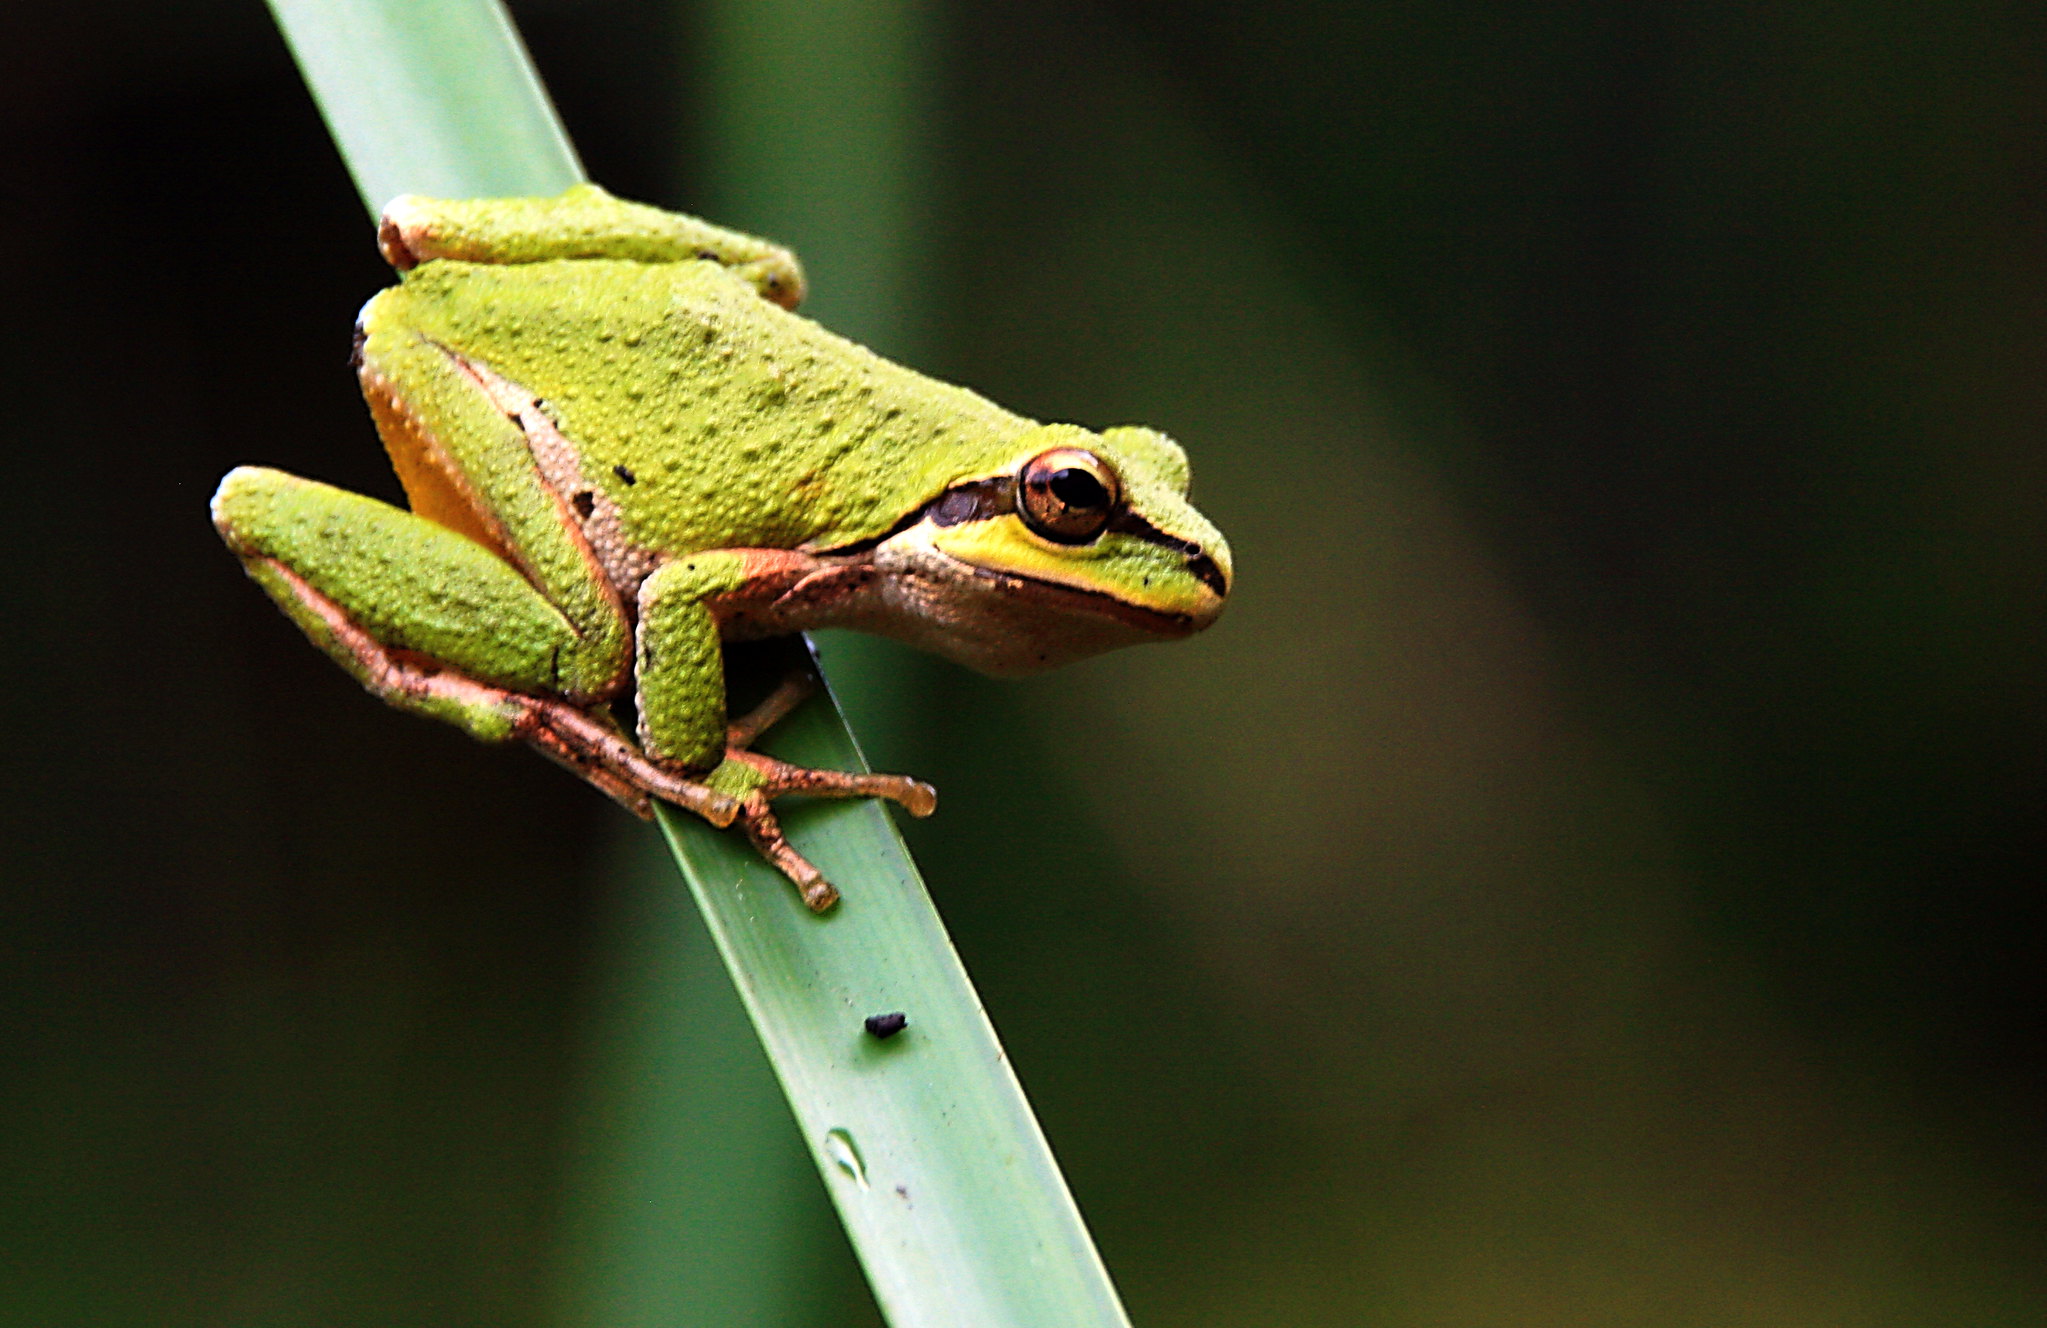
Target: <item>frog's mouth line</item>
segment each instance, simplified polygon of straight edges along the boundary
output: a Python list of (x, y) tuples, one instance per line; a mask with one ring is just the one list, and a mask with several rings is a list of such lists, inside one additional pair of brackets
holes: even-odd
[[(1165, 640), (1185, 638), (1200, 630), (1214, 617), (1139, 607), (1105, 592), (1094, 591), (1014, 571), (993, 569), (966, 561), (935, 547), (927, 536), (913, 539), (907, 553), (912, 559), (935, 560), (943, 576), (971, 583), (1011, 604), (1031, 603), (1050, 607), (1064, 615), (1104, 619), (1124, 625), (1148, 637)], [(887, 559), (886, 539), (878, 545), (863, 545), (848, 561), (870, 563)], [(898, 533), (907, 533), (926, 523), (918, 520)], [(922, 576), (933, 577), (932, 563), (926, 561)]]
[(1109, 618), (1148, 634), (1166, 639), (1180, 639), (1193, 634), (1200, 629), (1192, 615), (1141, 608), (1102, 592), (1090, 591), (1017, 573), (997, 571), (950, 559), (974, 579), (992, 584), (1007, 592), (1029, 597), (1067, 611), (1087, 613)]

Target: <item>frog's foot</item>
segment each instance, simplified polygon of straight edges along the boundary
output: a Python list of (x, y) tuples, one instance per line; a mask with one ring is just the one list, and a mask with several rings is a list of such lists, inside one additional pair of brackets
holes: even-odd
[(771, 800), (788, 792), (828, 798), (881, 797), (897, 803), (914, 817), (928, 817), (936, 808), (936, 792), (929, 784), (906, 776), (824, 770), (796, 766), (750, 750), (752, 742), (817, 689), (816, 679), (806, 672), (793, 673), (758, 708), (728, 726), (726, 762), (712, 778), (719, 784), (730, 784), (738, 795), (738, 825), (761, 855), (793, 882), (808, 907), (822, 914), (838, 901), (839, 893), (820, 871), (790, 845), (771, 807)]
[(753, 788), (739, 797), (738, 825), (759, 853), (794, 884), (810, 910), (821, 913), (830, 910), (841, 896), (819, 869), (791, 847), (771, 805), (771, 799), (787, 792), (834, 798), (883, 797), (898, 803), (916, 817), (928, 816), (935, 808), (936, 794), (929, 784), (900, 776), (817, 770), (790, 765), (759, 754), (733, 749), (719, 773), (736, 770)]
[(771, 798), (789, 792), (829, 798), (880, 797), (897, 803), (916, 818), (926, 818), (936, 810), (936, 791), (929, 783), (906, 776), (824, 770), (795, 766), (752, 751), (752, 743), (818, 689), (818, 679), (806, 670), (792, 671), (769, 697), (748, 714), (728, 724), (726, 760), (740, 762), (757, 773), (747, 783)]

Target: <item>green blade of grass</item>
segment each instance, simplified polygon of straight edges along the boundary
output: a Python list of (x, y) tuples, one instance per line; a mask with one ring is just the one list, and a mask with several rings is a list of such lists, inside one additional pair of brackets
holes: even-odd
[[(935, 909), (886, 812), (871, 803), (819, 803), (789, 808), (784, 820), (797, 843), (839, 881), (847, 897), (833, 914), (819, 918), (790, 907), (788, 885), (737, 839), (670, 811), (662, 821), (870, 1279), (878, 1303), (896, 1327), (976, 1324), (1081, 1328), (1128, 1323), (1050, 1152)], [(836, 768), (865, 768), (856, 744), (832, 707), (819, 705), (792, 715), (765, 746), (783, 759)], [(908, 1029), (885, 1041), (867, 1033), (864, 1020), (887, 1012), (907, 1015)]]
[(268, 0), (275, 17), (369, 211), (376, 216), (390, 199), (406, 192), (448, 198), (556, 194), (583, 179), (583, 169), (506, 12), (491, 0)]
[[(815, 918), (798, 905), (787, 883), (736, 838), (664, 809), (662, 825), (736, 984), (883, 1309), (895, 1328), (959, 1328), (963, 1325), (1082, 1328), (1128, 1323), (1036, 1123), (916, 872), (885, 813), (869, 803), (792, 806), (785, 816), (793, 841), (840, 885), (847, 899), (832, 916)], [(494, 0), (270, 0), (369, 209), (404, 191), (454, 197), (554, 193), (581, 178), (581, 169), (507, 18)], [(789, 718), (765, 745), (784, 760), (831, 768), (864, 769), (856, 744), (827, 696)], [(863, 1029), (867, 1015), (906, 1012), (910, 1029), (884, 1042)]]

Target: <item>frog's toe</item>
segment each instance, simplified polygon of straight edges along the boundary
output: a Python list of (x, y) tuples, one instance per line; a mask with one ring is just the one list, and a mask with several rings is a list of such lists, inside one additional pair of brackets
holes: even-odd
[(929, 817), (937, 810), (937, 793), (934, 786), (924, 781), (905, 776), (878, 775), (871, 778), (881, 781), (887, 781), (892, 787), (886, 790), (876, 790), (875, 794), (895, 802), (912, 816), (921, 819)]
[(818, 869), (790, 845), (764, 793), (756, 792), (742, 801), (738, 824), (758, 852), (796, 886), (806, 906), (816, 913), (828, 912), (839, 900), (840, 894)]
[(744, 766), (748, 782), (768, 799), (790, 793), (837, 799), (879, 797), (896, 803), (916, 818), (928, 817), (936, 810), (937, 792), (929, 783), (902, 775), (817, 769), (789, 764), (756, 752), (728, 748), (727, 762)]

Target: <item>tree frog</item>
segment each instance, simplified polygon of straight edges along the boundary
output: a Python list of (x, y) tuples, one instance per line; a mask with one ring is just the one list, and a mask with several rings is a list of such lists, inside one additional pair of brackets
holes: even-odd
[[(805, 684), (792, 679), (749, 715), (727, 720), (722, 644), (834, 626), (894, 636), (994, 675), (1025, 674), (1122, 645), (1184, 637), (1215, 621), (1231, 589), (1232, 559), (1221, 534), (1188, 502), (1188, 460), (1175, 442), (1150, 429), (1041, 424), (881, 358), (792, 312), (805, 288), (795, 257), (773, 244), (578, 185), (557, 198), (392, 201), (379, 224), (379, 246), (402, 280), (369, 300), (357, 323), (355, 367), (411, 511), (265, 467), (233, 469), (212, 499), (213, 522), (250, 575), (319, 647), (390, 705), (449, 721), (481, 740), (525, 740), (644, 817), (657, 797), (744, 833), (819, 912), (838, 898), (832, 885), (787, 843), (769, 803), (780, 794), (886, 798), (921, 816), (936, 805), (930, 786), (906, 777), (797, 768), (751, 750), (755, 738), (802, 699)], [(636, 732), (612, 713), (630, 697)]]

